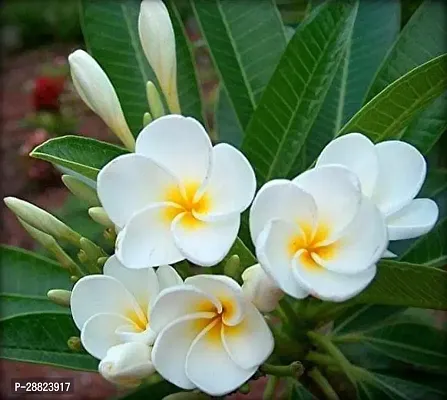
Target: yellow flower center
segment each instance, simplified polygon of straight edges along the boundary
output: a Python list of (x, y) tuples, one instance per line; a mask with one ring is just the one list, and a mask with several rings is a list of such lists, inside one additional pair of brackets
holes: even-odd
[(148, 316), (146, 314), (142, 313), (138, 313), (134, 310), (130, 310), (130, 311), (126, 313), (126, 317), (132, 321), (137, 332), (141, 332), (145, 331), (149, 322)]
[(204, 214), (210, 209), (210, 196), (206, 193), (202, 194), (199, 199), (194, 199), (200, 186), (201, 185), (195, 182), (189, 182), (184, 187), (184, 192), (177, 186), (169, 187), (165, 194), (164, 201), (175, 203), (178, 207), (169, 207), (164, 210), (164, 218), (170, 223), (178, 215), (186, 212), (186, 214), (181, 221), (184, 227), (194, 228), (199, 227), (203, 222), (194, 217), (193, 212)]
[(299, 224), (302, 234), (298, 235), (292, 237), (287, 244), (287, 249), (290, 257), (293, 257), (298, 251), (303, 250), (300, 256), (300, 260), (305, 267), (318, 269), (322, 267), (313, 259), (312, 254), (316, 255), (325, 261), (331, 259), (336, 255), (337, 247), (337, 242), (325, 245), (324, 243), (330, 235), (330, 229), (326, 224), (320, 223), (314, 231), (312, 226), (304, 223)]

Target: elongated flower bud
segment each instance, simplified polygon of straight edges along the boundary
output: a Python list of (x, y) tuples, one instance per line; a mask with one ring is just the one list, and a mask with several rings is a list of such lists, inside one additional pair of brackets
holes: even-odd
[(148, 81), (146, 85), (146, 92), (149, 105), (152, 117), (155, 119), (165, 115), (164, 107), (157, 89), (153, 83), (154, 82)]
[(70, 191), (73, 195), (86, 202), (91, 206), (97, 206), (101, 204), (98, 197), (96, 191), (86, 184), (80, 180), (70, 175), (63, 175), (62, 180), (64, 184)]
[(48, 291), (47, 296), (51, 301), (61, 306), (65, 307), (69, 307), (70, 305), (71, 291), (60, 289), (54, 289)]
[(33, 227), (50, 235), (56, 238), (60, 238), (68, 241), (76, 245), (79, 245), (79, 241), (81, 237), (78, 233), (74, 231), (61, 221), (49, 213), (30, 203), (13, 197), (8, 197), (4, 199), (4, 201), (8, 208), (18, 217)]
[(127, 124), (117, 95), (109, 79), (98, 63), (87, 53), (82, 50), (77, 50), (69, 55), (68, 59), (70, 66), (71, 74), (74, 86), (80, 96), (88, 107), (103, 119), (103, 120), (129, 150), (134, 150), (135, 146), (135, 140)]
[(56, 259), (61, 265), (62, 267), (67, 269), (70, 273), (83, 275), (82, 271), (79, 267), (72, 259), (62, 248), (52, 236), (37, 229), (27, 223), (20, 218), (18, 218), (19, 221), (24, 228), (30, 235), (36, 241), (53, 254)]
[(105, 208), (99, 207), (90, 207), (88, 211), (89, 216), (96, 222), (101, 225), (108, 227), (114, 227), (113, 223), (109, 218), (104, 209)]
[(242, 278), (244, 282), (242, 288), (245, 295), (261, 312), (270, 312), (274, 310), (278, 304), (279, 300), (284, 296), (284, 294), (269, 276), (265, 273), (260, 264), (256, 264), (243, 271)]
[(161, 0), (143, 0), (141, 4), (138, 25), (140, 39), (144, 53), (155, 73), (170, 110), (174, 114), (180, 114), (180, 108), (177, 90), (177, 73), (176, 54), (175, 37), (173, 28), (167, 8)]

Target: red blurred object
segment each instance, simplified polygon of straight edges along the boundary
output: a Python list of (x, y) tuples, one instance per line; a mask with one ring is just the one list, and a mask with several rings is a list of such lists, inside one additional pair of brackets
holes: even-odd
[(65, 85), (65, 77), (61, 76), (56, 76), (54, 77), (48, 76), (37, 77), (34, 83), (33, 102), (34, 107), (35, 111), (41, 111), (45, 110), (58, 112), (60, 107), (60, 95), (63, 93)]

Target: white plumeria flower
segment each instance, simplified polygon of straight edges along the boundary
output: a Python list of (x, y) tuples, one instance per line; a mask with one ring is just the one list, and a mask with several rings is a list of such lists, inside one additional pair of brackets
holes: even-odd
[(246, 298), (252, 302), (261, 312), (271, 312), (277, 307), (278, 303), (284, 295), (284, 293), (263, 269), (260, 264), (256, 264), (244, 270), (242, 277), (243, 282), (242, 289)]
[(143, 0), (141, 4), (138, 25), (139, 35), (143, 50), (156, 76), (162, 90), (164, 94), (170, 110), (172, 114), (180, 113), (180, 109), (177, 90), (177, 73), (176, 54), (175, 37), (174, 32), (168, 11), (162, 0)]
[[(166, 265), (159, 267), (156, 272), (151, 268), (136, 270), (126, 268), (112, 255), (104, 266), (104, 275), (91, 275), (81, 278), (75, 285), (72, 291), (70, 304), (73, 320), (81, 332), (81, 341), (85, 349), (93, 356), (105, 362), (103, 373), (108, 370), (108, 379), (125, 375), (127, 370), (119, 371), (120, 364), (127, 368), (129, 364), (127, 351), (133, 352), (137, 347), (118, 347), (114, 350), (115, 346), (136, 342), (149, 347), (155, 340), (155, 332), (151, 329), (150, 318), (152, 307), (157, 297), (163, 290), (175, 285), (182, 285), (182, 280), (175, 270), (170, 266)], [(145, 363), (140, 359), (135, 361), (134, 367), (141, 371), (153, 371), (152, 362), (148, 357)]]
[(175, 263), (186, 258), (196, 264), (210, 266), (220, 262), (228, 252), (235, 240), (240, 226), (240, 213), (250, 205), (257, 187), (253, 169), (243, 154), (232, 146), (222, 143), (213, 147), (204, 127), (197, 120), (177, 115), (168, 115), (155, 120), (142, 130), (136, 142), (136, 153), (119, 156), (104, 167), (98, 175), (98, 195), (108, 216), (121, 229), (118, 237), (116, 253), (123, 264), (130, 268), (138, 268)]
[(110, 80), (100, 66), (89, 54), (82, 50), (77, 50), (68, 56), (68, 58), (73, 85), (81, 98), (88, 107), (99, 116), (100, 116), (112, 131), (123, 143), (129, 150), (133, 150), (135, 146), (135, 140), (127, 124), (117, 95)]
[(107, 352), (106, 356), (101, 361), (98, 368), (100, 373), (104, 378), (118, 386), (129, 387), (135, 387), (140, 385), (143, 380), (156, 371), (151, 361), (151, 348), (143, 343), (137, 342), (128, 342), (111, 347)]
[(252, 205), (250, 216), (250, 230), (260, 264), (284, 292), (296, 298), (304, 298), (309, 293), (324, 300), (343, 301), (356, 295), (368, 285), (377, 273), (375, 264), (388, 244), (386, 228), (380, 212), (372, 202), (361, 194), (358, 181), (354, 174), (342, 166), (326, 166), (307, 171), (291, 181), (282, 179), (270, 181), (261, 188)]
[(153, 348), (152, 359), (157, 371), (167, 380), (184, 389), (198, 388), (205, 393), (215, 396), (219, 396), (232, 392), (251, 377), (272, 352), (274, 344), (273, 337), (264, 319), (255, 306), (245, 299), (241, 287), (232, 279), (226, 276), (197, 275), (186, 279), (184, 285), (165, 290), (155, 302), (151, 318), (151, 325), (158, 335)]
[(424, 158), (416, 148), (405, 142), (395, 140), (382, 142), (375, 145), (364, 135), (357, 133), (351, 133), (340, 137), (329, 143), (322, 152), (317, 161), (316, 167), (332, 164), (344, 165), (357, 175), (360, 181), (363, 194), (372, 200), (380, 210), (385, 218), (390, 240), (398, 240), (414, 238), (425, 234), (432, 229), (438, 218), (439, 212), (436, 203), (429, 199), (414, 199), (419, 192), (424, 182), (426, 175), (426, 163)]

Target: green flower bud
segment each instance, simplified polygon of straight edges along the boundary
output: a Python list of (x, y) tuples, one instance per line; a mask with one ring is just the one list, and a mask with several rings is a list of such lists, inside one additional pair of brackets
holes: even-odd
[(8, 208), (18, 217), (25, 222), (33, 227), (50, 235), (58, 239), (63, 239), (74, 244), (74, 245), (79, 246), (79, 242), (81, 238), (81, 235), (74, 231), (61, 221), (49, 213), (30, 203), (13, 197), (8, 197), (4, 199), (4, 201)]
[(24, 228), (30, 235), (36, 241), (53, 254), (57, 261), (60, 263), (62, 267), (68, 269), (71, 274), (76, 273), (82, 275), (84, 275), (77, 264), (71, 258), (61, 247), (53, 237), (35, 228), (28, 224), (24, 221), (22, 219), (18, 218), (19, 221)]
[(96, 222), (101, 225), (108, 227), (114, 227), (114, 223), (110, 220), (105, 211), (102, 207), (91, 207), (93, 208), (89, 208), (88, 213), (92, 220)]
[(70, 350), (74, 351), (79, 352), (82, 350), (82, 344), (80, 338), (75, 336), (73, 336), (68, 339), (67, 344)]
[(144, 128), (146, 126), (153, 121), (153, 119), (150, 113), (149, 112), (145, 112), (147, 113), (144, 113), (143, 120), (143, 124)]
[(163, 104), (158, 91), (153, 82), (149, 81), (148, 80), (146, 87), (146, 89), (147, 97), (151, 113), (154, 119), (158, 118), (166, 114), (165, 113), (165, 112)]
[(99, 257), (102, 257), (107, 255), (104, 251), (104, 250), (94, 243), (88, 239), (83, 237), (80, 240), (80, 244), (81, 248), (85, 253), (88, 260), (92, 260), (96, 262)]
[(103, 267), (108, 259), (110, 257), (100, 257), (99, 259), (98, 257), (97, 264), (101, 267)]
[(116, 232), (114, 228), (106, 228), (103, 234), (105, 239), (113, 243), (114, 244), (116, 240), (117, 235)]
[(232, 256), (228, 258), (224, 266), (224, 274), (238, 281), (242, 280), (241, 279), (241, 272), (242, 272), (240, 268), (240, 259), (238, 255), (232, 255)]
[(47, 296), (51, 301), (61, 306), (66, 307), (70, 307), (70, 305), (71, 291), (70, 291), (59, 289), (48, 290)]
[(99, 199), (95, 190), (80, 180), (72, 176), (68, 175), (63, 175), (62, 180), (65, 185), (70, 191), (73, 195), (86, 202), (91, 206), (96, 206), (100, 205)]

